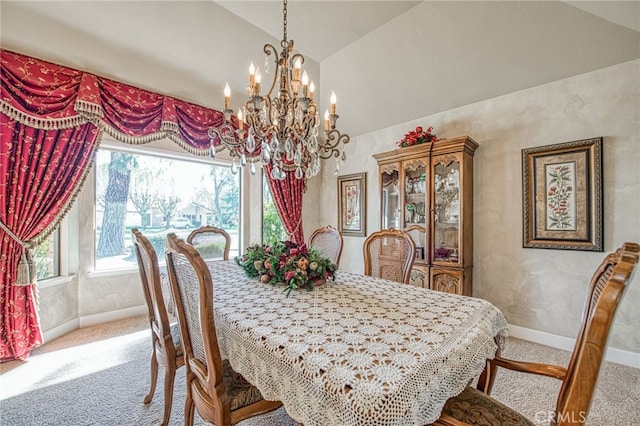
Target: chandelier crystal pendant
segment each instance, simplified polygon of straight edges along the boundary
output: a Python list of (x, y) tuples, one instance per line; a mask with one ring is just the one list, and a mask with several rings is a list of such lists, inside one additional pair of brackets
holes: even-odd
[(294, 40), (287, 40), (287, 0), (283, 0), (283, 37), (279, 54), (273, 45), (265, 43), (265, 71), (268, 72), (270, 56), (274, 56), (275, 69), (272, 83), (266, 94), (262, 96), (262, 75), (252, 62), (249, 71), (248, 99), (237, 115), (237, 129), (231, 122), (233, 111), (230, 107), (230, 90), (228, 84), (225, 88), (224, 124), (210, 129), (209, 134), (212, 138), (210, 154), (215, 157), (213, 138), (219, 138), (224, 148), (228, 148), (232, 159), (232, 172), (237, 172), (238, 162), (241, 167), (249, 162), (251, 174), (255, 173), (255, 162), (265, 165), (272, 164), (271, 178), (281, 180), (286, 179), (286, 171), (293, 171), (296, 179), (308, 179), (320, 173), (320, 159), (336, 158), (335, 174), (339, 171), (340, 164), (346, 160), (344, 145), (350, 141), (349, 135), (340, 133), (336, 128), (337, 117), (335, 92), (331, 94), (330, 109), (324, 112), (324, 132), (319, 131), (320, 120), (314, 97), (315, 85), (309, 78), (307, 72), (301, 70), (305, 60), (302, 55), (294, 52)]

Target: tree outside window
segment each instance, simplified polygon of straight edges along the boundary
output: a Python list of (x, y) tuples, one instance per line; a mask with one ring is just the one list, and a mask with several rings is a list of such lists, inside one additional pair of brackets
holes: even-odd
[(266, 175), (263, 175), (263, 244), (267, 244), (270, 245), (277, 241), (287, 240), (287, 233), (283, 225), (272, 196)]
[(164, 243), (168, 232), (174, 232), (184, 240), (194, 228), (205, 225), (213, 225), (226, 230), (231, 236), (231, 257), (239, 254), (240, 177), (231, 173), (230, 166), (203, 162), (199, 159), (190, 161), (186, 155), (184, 160), (136, 153), (125, 153), (113, 150), (102, 149), (98, 152), (96, 166), (96, 270), (131, 268), (137, 265), (131, 234), (131, 228), (138, 227), (154, 246), (160, 263), (164, 263)]

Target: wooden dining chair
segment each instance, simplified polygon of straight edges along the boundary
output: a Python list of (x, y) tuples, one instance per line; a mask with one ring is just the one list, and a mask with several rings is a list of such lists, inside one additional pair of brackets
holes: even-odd
[(322, 255), (331, 260), (334, 264), (339, 265), (343, 244), (343, 239), (339, 231), (331, 226), (328, 225), (315, 230), (312, 234), (309, 240), (309, 246), (318, 249)]
[(410, 283), (411, 270), (415, 259), (415, 244), (409, 234), (397, 229), (390, 228), (375, 232), (369, 235), (366, 239), (363, 246), (364, 262), (364, 274), (367, 275), (404, 283)]
[(187, 243), (193, 245), (202, 257), (207, 260), (217, 259), (228, 260), (231, 242), (230, 236), (225, 230), (211, 226), (203, 226), (192, 231), (187, 238)]
[(186, 381), (187, 391), (185, 405), (185, 425), (193, 425), (195, 409), (204, 420), (219, 426), (231, 425), (248, 418), (274, 410), (282, 406), (281, 402), (264, 400), (258, 389), (245, 380), (243, 376), (233, 370), (227, 360), (223, 360), (219, 349), (214, 317), (214, 287), (209, 269), (196, 249), (171, 233), (167, 237), (166, 257), (171, 286), (176, 304), (186, 362), (187, 377)]
[(151, 385), (149, 393), (144, 398), (145, 405), (151, 402), (155, 392), (157, 382), (158, 368), (159, 364), (164, 366), (165, 370), (164, 387), (164, 413), (162, 425), (168, 425), (172, 407), (174, 380), (177, 368), (184, 365), (183, 351), (180, 342), (180, 335), (177, 322), (170, 323), (163, 294), (157, 256), (155, 250), (149, 241), (139, 230), (134, 228), (132, 232), (139, 272), (143, 287), (143, 291), (148, 310), (148, 315), (152, 339), (151, 374)]
[(447, 426), (478, 425), (532, 425), (536, 424), (515, 411), (489, 396), (498, 366), (520, 372), (537, 374), (558, 379), (562, 381), (554, 413), (549, 424), (553, 426), (585, 424), (587, 417), (606, 346), (607, 339), (616, 309), (620, 301), (627, 282), (631, 279), (632, 274), (639, 257), (640, 246), (635, 243), (626, 243), (615, 252), (608, 255), (596, 271), (591, 281), (583, 313), (583, 318), (571, 358), (567, 367), (509, 360), (498, 356), (490, 360), (478, 384), (478, 390), (468, 387), (459, 396), (449, 399), (445, 405), (440, 419), (434, 424)]

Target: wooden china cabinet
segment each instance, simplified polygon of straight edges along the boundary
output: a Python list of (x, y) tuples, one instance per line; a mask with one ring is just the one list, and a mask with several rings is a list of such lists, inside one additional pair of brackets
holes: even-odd
[(472, 295), (473, 223), (473, 156), (478, 144), (466, 135), (444, 140), (407, 147), (373, 155), (379, 166), (379, 177), (380, 227), (403, 229), (411, 235), (416, 245), (416, 257), (411, 276), (411, 284), (440, 291), (466, 295)]

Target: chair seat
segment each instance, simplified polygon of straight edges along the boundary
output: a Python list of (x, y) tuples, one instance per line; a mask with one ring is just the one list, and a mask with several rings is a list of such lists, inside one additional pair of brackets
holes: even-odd
[(230, 401), (230, 408), (232, 411), (252, 404), (259, 401), (264, 400), (259, 390), (248, 382), (241, 374), (233, 370), (228, 360), (224, 360), (223, 363), (224, 375), (223, 379)]
[(491, 426), (535, 426), (535, 424), (507, 406), (492, 398), (488, 395), (474, 388), (467, 387), (461, 394), (448, 400), (443, 409), (442, 413), (464, 422), (474, 425)]

